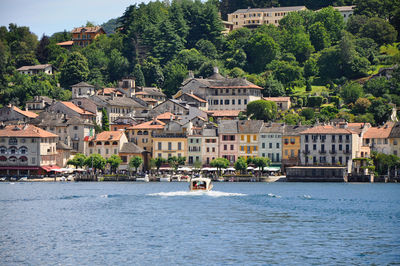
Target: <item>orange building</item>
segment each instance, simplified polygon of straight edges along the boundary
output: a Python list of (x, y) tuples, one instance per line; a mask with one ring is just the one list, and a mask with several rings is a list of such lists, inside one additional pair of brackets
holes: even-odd
[(103, 28), (99, 26), (95, 26), (93, 27), (81, 27), (75, 28), (71, 31), (73, 44), (78, 45), (84, 47), (88, 45), (98, 36), (102, 34), (106, 34)]

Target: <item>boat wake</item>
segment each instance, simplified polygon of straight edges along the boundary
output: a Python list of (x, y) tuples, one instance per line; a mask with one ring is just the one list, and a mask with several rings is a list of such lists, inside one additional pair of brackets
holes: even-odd
[(281, 196), (273, 194), (274, 193), (269, 193), (267, 194), (269, 197), (276, 198), (281, 198)]
[(233, 193), (217, 191), (177, 191), (173, 192), (164, 192), (148, 194), (148, 196), (156, 196), (167, 197), (186, 196), (201, 196), (220, 197), (225, 197), (242, 196), (246, 196), (246, 194), (238, 193)]

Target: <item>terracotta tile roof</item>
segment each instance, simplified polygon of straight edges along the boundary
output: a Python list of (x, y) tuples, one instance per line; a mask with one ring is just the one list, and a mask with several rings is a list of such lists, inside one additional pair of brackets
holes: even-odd
[(193, 94), (185, 93), (187, 95), (200, 102), (206, 103), (207, 101)]
[(144, 91), (139, 91), (141, 92), (136, 92), (135, 95), (148, 95), (148, 93)]
[(164, 112), (166, 113), (161, 114), (156, 117), (156, 119), (161, 120), (169, 120), (175, 116), (173, 113), (169, 112)]
[(97, 91), (97, 93), (98, 95), (102, 95), (104, 90), (104, 94), (107, 94), (105, 95), (115, 93), (119, 95), (122, 95), (122, 93), (115, 88), (104, 88)]
[(369, 128), (365, 134), (364, 134), (363, 138), (387, 138), (389, 137), (391, 132), (394, 125), (394, 123), (392, 122), (388, 122), (384, 125), (379, 127), (373, 127)]
[(65, 105), (65, 106), (78, 113), (84, 115), (94, 115), (94, 114), (88, 111), (82, 109), (74, 104), (75, 103), (63, 101), (61, 103)]
[(100, 133), (95, 136), (94, 141), (116, 141), (120, 140), (122, 136), (125, 133), (122, 131), (104, 131)]
[(41, 138), (58, 137), (58, 135), (52, 133), (44, 130), (32, 125), (9, 125), (4, 128), (5, 129), (0, 129), (0, 137), (37, 137)]
[(264, 100), (277, 102), (290, 101), (290, 97), (263, 97)]
[(322, 126), (317, 126), (313, 127), (301, 132), (300, 134), (355, 134), (355, 132), (345, 128), (341, 128), (335, 127), (331, 125), (320, 125)]
[(157, 100), (150, 98), (148, 98), (144, 97), (146, 98), (140, 98), (144, 101), (149, 102), (159, 102)]
[(56, 43), (56, 45), (63, 46), (72, 46), (73, 45), (73, 41), (66, 41), (64, 42)]
[(86, 33), (95, 33), (101, 30), (104, 31), (102, 28), (103, 27), (97, 26), (93, 26), (95, 27), (79, 27), (75, 28), (70, 32), (73, 33), (79, 33), (83, 30), (85, 30)]
[(209, 111), (213, 117), (237, 117), (241, 111), (239, 110), (212, 110), (214, 111)]
[(34, 118), (38, 117), (38, 114), (35, 113), (30, 111), (26, 111), (22, 110), (17, 107), (13, 106), (13, 108), (12, 109), (17, 112), (25, 116), (30, 118)]
[(163, 129), (165, 125), (166, 124), (161, 121), (156, 119), (154, 120), (153, 120), (140, 124), (127, 128), (128, 129)]

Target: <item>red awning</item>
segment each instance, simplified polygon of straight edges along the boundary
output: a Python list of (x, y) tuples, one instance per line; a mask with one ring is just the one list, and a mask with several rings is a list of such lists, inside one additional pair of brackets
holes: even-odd
[(49, 165), (51, 166), (42, 166), (41, 168), (46, 171), (49, 172), (55, 169), (62, 169), (58, 166), (54, 165)]
[(31, 166), (2, 166), (1, 165), (0, 170), (39, 170), (39, 167)]

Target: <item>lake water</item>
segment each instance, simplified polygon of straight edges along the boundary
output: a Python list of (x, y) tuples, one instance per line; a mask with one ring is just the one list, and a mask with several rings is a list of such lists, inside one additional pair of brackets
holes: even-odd
[(400, 186), (396, 184), (344, 184), (322, 183), (214, 183), (213, 192), (187, 193), (188, 183), (100, 183), (0, 183), (0, 265), (46, 265), (50, 264), (73, 265), (217, 265), (226, 264), (255, 265), (259, 264), (304, 265), (312, 264), (325, 265), (400, 264)]

